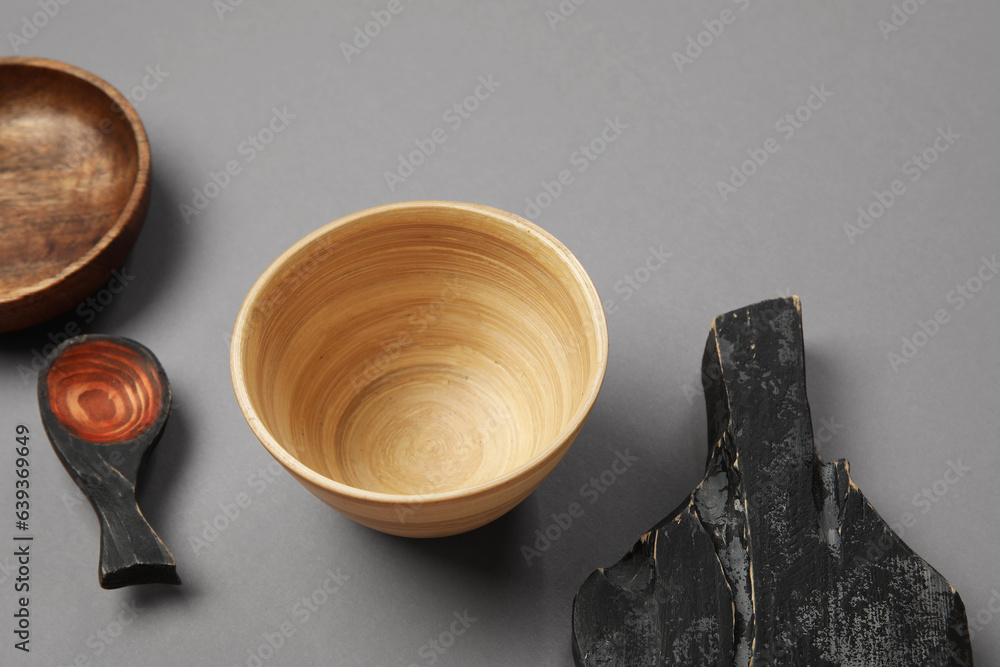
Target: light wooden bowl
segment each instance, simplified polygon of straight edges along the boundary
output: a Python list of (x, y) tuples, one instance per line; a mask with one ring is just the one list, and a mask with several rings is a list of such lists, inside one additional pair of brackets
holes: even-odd
[(38, 58), (0, 57), (0, 333), (37, 324), (69, 309), (108, 282), (114, 269), (120, 268), (141, 229), (148, 207), (150, 187), (150, 151), (142, 122), (128, 101), (108, 83), (88, 72), (60, 62)]
[(484, 206), (447, 202), (409, 202), (372, 208), (332, 222), (293, 245), (264, 272), (248, 294), (236, 321), (231, 351), (231, 371), (237, 400), (252, 430), (267, 450), (311, 492), (351, 519), (383, 532), (414, 537), (434, 537), (466, 532), (500, 517), (529, 495), (565, 454), (591, 409), (603, 381), (608, 353), (606, 320), (597, 291), (577, 259), (549, 233), (514, 215)]

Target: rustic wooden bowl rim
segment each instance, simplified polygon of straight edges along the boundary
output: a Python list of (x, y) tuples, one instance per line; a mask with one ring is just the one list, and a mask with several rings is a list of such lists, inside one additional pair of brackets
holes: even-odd
[[(377, 206), (354, 213), (327, 224), (304, 237), (279, 256), (258, 278), (242, 304), (233, 331), (230, 360), (232, 380), (238, 404), (253, 432), (269, 453), (287, 468), (316, 486), (347, 497), (375, 503), (425, 503), (442, 502), (470, 496), (511, 483), (532, 469), (542, 466), (553, 457), (561, 456), (562, 445), (573, 436), (587, 417), (599, 393), (606, 371), (608, 356), (608, 330), (602, 303), (595, 287), (581, 264), (568, 248), (545, 230), (530, 222), (507, 212), (483, 205), (445, 201), (410, 201)], [(533, 236), (553, 249), (572, 271), (585, 297), (594, 332), (597, 355), (595, 370), (587, 385), (585, 394), (567, 426), (553, 440), (543, 454), (499, 477), (472, 487), (425, 494), (394, 494), (357, 488), (332, 479), (316, 472), (286, 451), (257, 417), (250, 399), (243, 370), (241, 343), (255, 304), (274, 276), (301, 251), (333, 231), (390, 211), (418, 210), (437, 207), (443, 210), (463, 210), (480, 215), (487, 215), (502, 224), (508, 224), (527, 235)]]
[(103, 236), (80, 257), (66, 266), (58, 273), (31, 285), (14, 289), (5, 294), (0, 294), (0, 304), (16, 302), (48, 290), (94, 260), (122, 231), (129, 223), (140, 206), (145, 185), (149, 181), (151, 160), (148, 139), (143, 125), (137, 113), (127, 99), (116, 89), (104, 80), (85, 70), (63, 62), (44, 58), (16, 56), (0, 57), (0, 67), (15, 66), (47, 69), (75, 77), (93, 86), (109, 97), (121, 110), (130, 129), (136, 137), (138, 160), (136, 175), (129, 197), (114, 223)]

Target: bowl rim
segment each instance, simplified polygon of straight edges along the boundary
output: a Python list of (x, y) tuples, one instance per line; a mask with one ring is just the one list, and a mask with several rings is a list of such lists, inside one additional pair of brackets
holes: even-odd
[(134, 135), (137, 147), (138, 161), (135, 179), (132, 184), (129, 196), (113, 224), (98, 241), (88, 248), (85, 253), (64, 267), (57, 273), (32, 284), (0, 293), (0, 307), (9, 306), (41, 296), (88, 266), (110, 246), (130, 224), (140, 208), (151, 177), (151, 158), (148, 137), (140, 118), (128, 99), (108, 82), (86, 70), (64, 62), (45, 58), (18, 56), (0, 57), (0, 67), (31, 67), (50, 70), (73, 77), (86, 83), (97, 89), (117, 104), (126, 118), (122, 119)]
[[(230, 369), (235, 395), (244, 417), (256, 437), (272, 456), (289, 471), (320, 488), (356, 501), (377, 504), (427, 504), (478, 495), (509, 484), (548, 463), (553, 458), (560, 459), (581, 428), (595, 403), (605, 377), (609, 353), (607, 320), (601, 299), (591, 279), (579, 261), (566, 246), (544, 229), (514, 214), (485, 205), (437, 200), (392, 203), (368, 208), (335, 220), (308, 234), (282, 253), (258, 278), (243, 301), (234, 326), (230, 350)], [(242, 341), (252, 311), (259, 295), (278, 271), (301, 251), (320, 238), (340, 228), (370, 217), (394, 211), (435, 208), (450, 210), (463, 210), (490, 217), (502, 224), (506, 224), (547, 244), (574, 274), (581, 289), (593, 325), (597, 364), (589, 379), (582, 399), (565, 427), (542, 452), (517, 468), (489, 481), (465, 488), (425, 494), (395, 494), (358, 488), (332, 479), (313, 470), (301, 462), (284, 448), (257, 417), (250, 400), (242, 365)]]

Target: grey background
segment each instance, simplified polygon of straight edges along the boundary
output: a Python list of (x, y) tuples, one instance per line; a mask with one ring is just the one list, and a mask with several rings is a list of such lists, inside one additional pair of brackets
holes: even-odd
[[(850, 458), (854, 478), (889, 523), (911, 516), (903, 538), (957, 587), (979, 629), (973, 640), (977, 665), (1000, 665), (999, 596), (997, 501), (1000, 280), (985, 283), (960, 310), (947, 296), (998, 252), (1000, 6), (990, 1), (928, 0), (897, 30), (883, 34), (878, 21), (891, 21), (893, 2), (817, 3), (714, 0), (708, 3), (588, 2), (552, 26), (557, 1), (490, 4), (404, 0), (401, 12), (349, 63), (339, 46), (389, 3), (242, 3), (221, 15), (210, 0), (163, 3), (76, 2), (62, 6), (17, 53), (66, 61), (94, 72), (134, 98), (154, 155), (152, 202), (144, 230), (126, 264), (130, 285), (91, 323), (76, 313), (0, 339), (0, 504), (0, 539), (13, 536), (14, 426), (23, 422), (32, 430), (32, 652), (15, 652), (9, 627), (15, 605), (7, 546), (0, 550), (0, 664), (238, 665), (286, 620), (296, 631), (263, 665), (428, 665), (420, 649), (465, 610), (477, 620), (435, 661), (440, 665), (571, 665), (570, 612), (573, 595), (589, 570), (615, 562), (645, 530), (677, 505), (701, 478), (706, 448), (703, 404), (696, 390), (704, 341), (713, 316), (761, 299), (795, 292), (802, 297), (813, 421), (834, 423), (821, 455)], [(233, 397), (228, 368), (229, 334), (241, 301), (260, 272), (296, 239), (339, 216), (392, 200), (447, 199), (487, 204), (519, 214), (565, 168), (575, 178), (534, 221), (562, 240), (585, 265), (607, 305), (611, 350), (605, 386), (576, 445), (540, 488), (509, 515), (481, 530), (446, 540), (414, 541), (380, 534), (354, 524), (319, 502), (283, 472), (262, 484), (270, 458), (250, 433)], [(32, 383), (17, 370), (72, 320), (86, 330), (134, 337), (158, 354), (174, 387), (175, 409), (146, 476), (140, 504), (178, 560), (182, 588), (103, 591), (97, 586), (97, 521), (52, 453), (41, 427)], [(638, 461), (530, 567), (520, 551), (626, 448)], [(437, 127), (448, 140), (393, 192), (383, 175)], [(771, 136), (781, 148), (725, 202), (716, 185)], [(178, 209), (234, 158), (243, 171), (188, 224)], [(851, 244), (844, 227), (898, 178), (907, 191)], [(15, 55), (10, 39), (41, 7), (36, 1), (6, 0), (0, 8), (0, 53)], [(251, 163), (237, 151), (241, 140), (266, 126), (276, 106), (295, 117)], [(597, 137), (608, 117), (628, 127), (582, 174), (571, 163), (574, 151)], [(888, 358), (940, 308), (950, 317), (908, 362), (894, 369)], [(904, 164), (948, 128), (960, 136), (917, 181), (910, 181)], [(456, 129), (442, 118), (489, 74), (501, 85)], [(252, 501), (214, 540), (196, 552), (192, 541), (242, 492)], [(789, 139), (775, 125), (807, 101), (812, 85), (833, 93)], [(673, 58), (727, 8), (733, 21), (681, 69)], [(304, 621), (294, 605), (322, 586), (329, 570), (350, 578)], [(622, 286), (660, 245), (673, 256), (626, 299)], [(149, 66), (166, 73), (153, 89), (134, 94)], [(943, 481), (950, 461), (972, 469), (951, 485)], [(128, 604), (141, 611), (124, 629), (113, 622)]]

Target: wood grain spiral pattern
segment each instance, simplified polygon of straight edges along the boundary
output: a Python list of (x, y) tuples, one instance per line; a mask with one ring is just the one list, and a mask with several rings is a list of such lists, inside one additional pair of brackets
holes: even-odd
[(162, 388), (156, 371), (150, 367), (149, 361), (132, 349), (109, 341), (91, 340), (68, 348), (54, 361), (46, 379), (51, 411), (66, 430), (77, 437), (90, 442), (107, 443), (119, 442), (136, 437), (148, 429), (160, 417)]
[[(488, 207), (440, 202), (415, 202), (372, 209), (331, 224), (293, 247), (268, 270), (248, 296), (235, 329), (232, 364), (237, 397), (261, 441), (295, 474), (299, 463), (313, 473), (308, 482), (351, 495), (353, 490), (391, 513), (393, 501), (445, 494), (456, 496), (505, 480), (524, 497), (563, 455), (596, 397), (607, 361), (607, 333), (600, 301), (582, 267), (558, 241), (528, 222)], [(374, 527), (401, 534), (423, 533), (417, 516), (403, 524), (391, 516)], [(539, 475), (526, 490), (511, 482), (519, 475)]]

